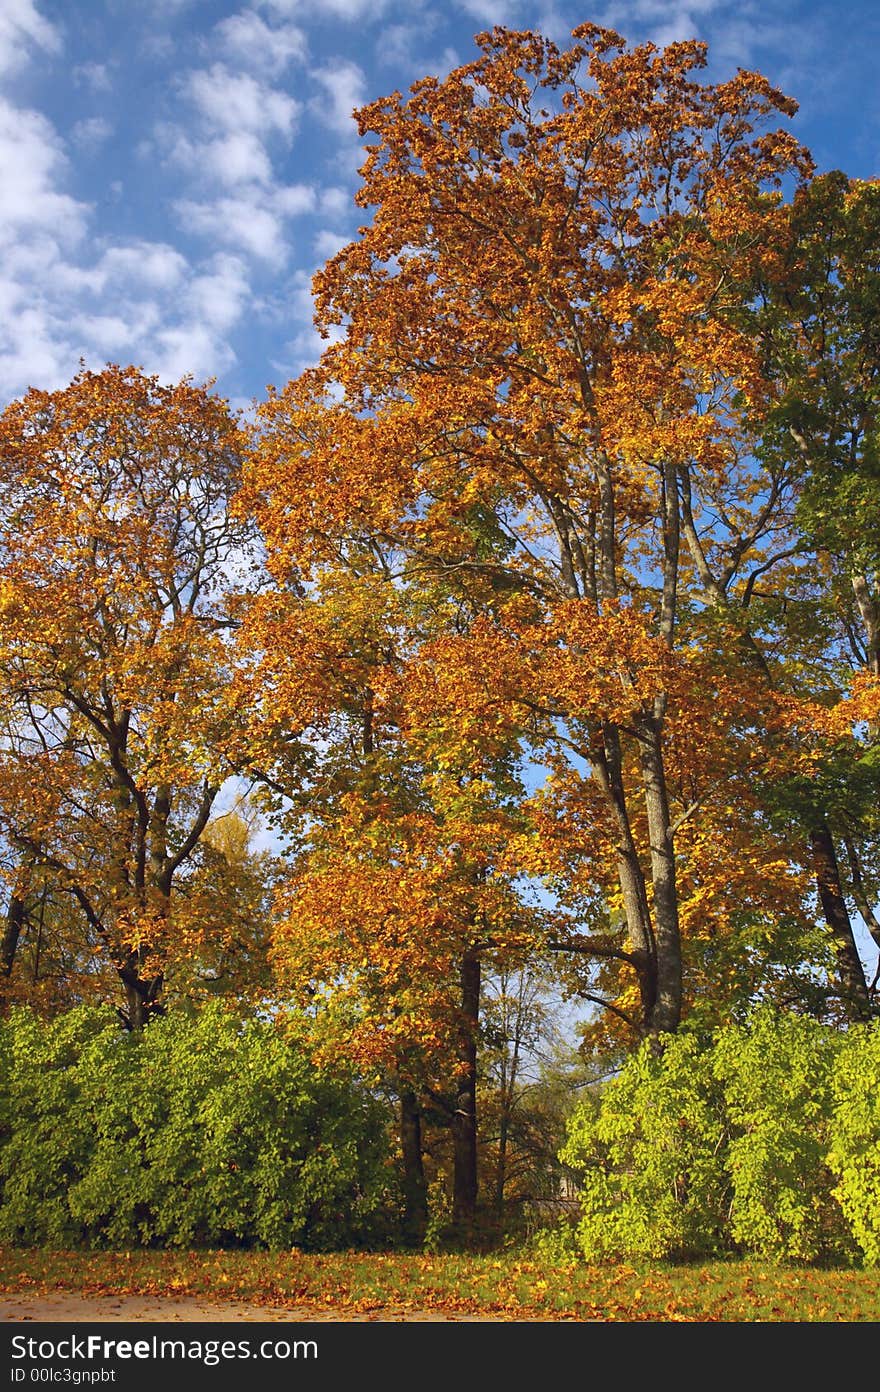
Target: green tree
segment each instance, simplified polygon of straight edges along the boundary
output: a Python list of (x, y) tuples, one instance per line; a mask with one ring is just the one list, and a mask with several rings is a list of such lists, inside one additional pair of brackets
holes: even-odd
[(878, 407), (880, 403), (880, 342), (877, 325), (880, 296), (880, 189), (835, 170), (804, 185), (793, 200), (788, 252), (777, 278), (761, 286), (761, 306), (754, 321), (775, 387), (775, 401), (762, 426), (761, 452), (773, 469), (793, 477), (799, 564), (763, 609), (778, 642), (788, 640), (802, 687), (806, 682), (828, 704), (843, 695), (865, 693), (863, 722), (855, 737), (831, 746), (812, 791), (804, 784), (797, 789), (807, 830), (819, 899), (837, 949), (839, 989), (857, 1016), (869, 1013), (868, 991), (853, 936), (851, 908), (858, 911), (880, 949), (878, 853), (878, 679), (880, 672), (880, 457), (878, 450)]

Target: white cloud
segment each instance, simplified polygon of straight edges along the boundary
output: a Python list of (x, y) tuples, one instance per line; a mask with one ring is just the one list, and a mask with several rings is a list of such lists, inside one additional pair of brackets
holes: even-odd
[(216, 332), (225, 332), (232, 328), (242, 316), (250, 294), (250, 284), (245, 263), (235, 256), (220, 253), (213, 257), (204, 271), (193, 278), (186, 290), (183, 300), (184, 309), (192, 314), (193, 318)]
[(163, 13), (172, 13), (181, 12), (197, 4), (201, 4), (203, 0), (137, 0), (142, 4), (146, 4), (149, 9)]
[(397, 23), (383, 29), (377, 41), (376, 50), (379, 61), (387, 66), (409, 69), (413, 67), (415, 62), (414, 53), (415, 46), (422, 37), (419, 26), (413, 24)]
[(141, 43), (141, 51), (143, 56), (158, 62), (166, 61), (172, 62), (175, 55), (175, 41), (169, 33), (154, 33), (146, 36)]
[(201, 141), (194, 141), (177, 127), (159, 127), (157, 134), (157, 145), (166, 152), (167, 159), (199, 177), (229, 188), (251, 183), (268, 184), (272, 179), (272, 164), (264, 145), (256, 135), (248, 131), (229, 132), (221, 136)]
[(360, 67), (346, 59), (317, 69), (311, 74), (324, 90), (328, 100), (314, 99), (312, 107), (324, 122), (333, 129), (343, 134), (355, 134), (356, 127), (352, 117), (353, 110), (363, 104), (366, 98), (366, 78)]
[(72, 332), (79, 337), (84, 346), (82, 351), (90, 356), (97, 350), (99, 355), (108, 358), (130, 356), (132, 349), (138, 352), (142, 348), (145, 336), (154, 325), (156, 318), (156, 306), (142, 306), (140, 316), (132, 315), (125, 318), (118, 314), (85, 314), (74, 317), (71, 324)]
[(348, 236), (329, 229), (322, 229), (314, 239), (314, 249), (316, 254), (322, 262), (330, 259), (351, 240)]
[[(290, 142), (302, 107), (289, 94), (248, 73), (235, 73), (220, 62), (188, 73), (179, 86), (196, 112), (196, 126), (166, 125), (155, 128), (155, 145), (169, 162), (183, 168), (191, 176), (189, 190), (172, 205), (179, 222), (186, 232), (211, 238), (217, 245), (276, 268), (284, 264), (290, 251), (285, 231), (285, 220), (316, 208), (315, 191), (305, 184), (282, 185), (276, 178), (267, 142), (274, 136)], [(255, 32), (252, 21), (263, 22), (249, 10), (244, 13), (251, 39)], [(222, 31), (240, 41), (243, 30), (220, 26)]]
[(321, 214), (332, 217), (342, 215), (351, 214), (355, 209), (354, 201), (350, 192), (343, 188), (335, 186), (330, 186), (320, 190), (319, 201)]
[(176, 249), (165, 243), (147, 242), (143, 241), (109, 248), (102, 257), (96, 269), (97, 273), (112, 284), (139, 284), (157, 290), (168, 291), (180, 285), (188, 269), (188, 263)]
[(284, 17), (300, 17), (304, 14), (316, 15), (321, 18), (345, 22), (361, 22), (378, 19), (388, 8), (390, 0), (262, 0), (261, 7), (276, 15)]
[(713, 0), (688, 0), (682, 5), (659, 8), (654, 0), (646, 0), (641, 8), (642, 16), (652, 24), (649, 35), (652, 42), (661, 48), (671, 44), (701, 37), (701, 28), (698, 16), (707, 12), (714, 8)]
[(368, 19), (377, 19), (388, 7), (388, 0), (321, 0), (317, 6), (323, 14), (328, 14), (343, 21), (352, 22)]
[[(764, 11), (750, 14), (734, 11), (728, 21), (721, 20), (712, 26), (709, 58), (729, 69), (738, 66), (749, 67), (756, 64), (763, 69), (768, 54), (774, 53), (783, 57), (783, 66), (777, 69), (777, 78), (784, 89), (790, 82), (806, 92), (815, 90), (816, 78), (809, 61), (811, 53), (815, 51), (817, 34), (805, 27), (795, 26), (787, 22), (784, 16), (773, 16)], [(826, 76), (829, 72), (828, 63), (820, 61), (820, 67)]]
[(270, 207), (256, 205), (252, 199), (245, 197), (225, 197), (209, 202), (199, 202), (185, 199), (177, 201), (175, 208), (182, 225), (187, 232), (210, 237), (220, 244), (232, 247), (273, 266), (279, 266), (285, 262), (289, 249), (284, 234), (282, 219)]
[(247, 74), (235, 74), (224, 65), (219, 63), (206, 70), (195, 70), (183, 81), (187, 95), (210, 127), (218, 131), (237, 132), (245, 131), (266, 136), (275, 132), (289, 138), (292, 134), (301, 105), (287, 94), (264, 83)]
[(26, 236), (11, 238), (3, 251), (2, 270), (10, 278), (17, 281), (27, 281), (31, 279), (39, 286), (55, 271), (60, 259), (60, 249), (57, 241), (44, 229), (34, 228), (29, 230)]
[(710, 14), (730, 7), (730, 0), (682, 0), (677, 4), (671, 4), (669, 0), (628, 0), (627, 8), (640, 19), (657, 20), (669, 19), (670, 11), (682, 13)]
[(53, 237), (66, 241), (76, 240), (83, 232), (87, 214), (86, 207), (68, 195), (57, 191), (53, 182), (65, 170), (66, 162), (61, 142), (49, 121), (40, 112), (16, 108), (0, 97), (0, 186), (4, 191), (0, 203), (0, 242), (36, 228), (47, 228)]
[[(706, 36), (701, 34), (700, 18), (718, 13), (731, 7), (731, 0), (614, 0), (601, 17), (601, 22), (615, 28), (625, 36), (631, 37), (634, 26), (639, 27), (638, 41), (644, 36), (660, 48), (672, 43)], [(748, 8), (747, 0), (740, 0), (735, 9), (739, 14)]]
[(273, 135), (291, 139), (301, 106), (286, 93), (247, 74), (235, 74), (222, 64), (214, 64), (211, 68), (191, 71), (181, 85), (198, 115), (202, 134), (167, 124), (156, 129), (156, 144), (170, 162), (181, 166), (207, 188), (219, 191), (219, 198), (183, 198), (174, 206), (186, 229), (215, 237), (220, 245), (235, 247), (272, 264), (280, 264), (287, 255), (281, 220), (290, 212), (289, 204), (301, 196), (276, 186), (270, 155), (265, 142)]
[(299, 269), (289, 279), (285, 308), (288, 316), (292, 319), (306, 323), (311, 323), (314, 315), (315, 305), (311, 284), (312, 276), (307, 270)]
[(455, 0), (456, 6), (481, 24), (490, 26), (501, 25), (514, 28), (521, 13), (520, 0)]
[(32, 385), (47, 389), (60, 388), (70, 377), (70, 354), (68, 344), (59, 336), (60, 325), (53, 321), (45, 306), (31, 301), (11, 321), (7, 319), (0, 327), (0, 396), (8, 400)]
[(283, 215), (290, 217), (311, 213), (315, 210), (318, 201), (315, 191), (310, 185), (297, 184), (277, 187), (274, 191), (272, 197), (273, 206)]
[(62, 49), (61, 39), (58, 29), (38, 11), (32, 0), (4, 0), (0, 9), (0, 74), (15, 71), (25, 59), (30, 48), (35, 46), (50, 54), (58, 54)]
[(257, 71), (277, 77), (294, 61), (304, 61), (307, 54), (307, 42), (304, 32), (296, 25), (284, 23), (272, 28), (254, 10), (246, 10), (218, 22), (214, 32), (222, 50), (234, 60)]
[(207, 171), (215, 176), (218, 182), (230, 186), (253, 182), (268, 184), (272, 179), (272, 166), (271, 161), (263, 145), (253, 133), (248, 131), (237, 131), (210, 142), (202, 148), (202, 156), (207, 162)]
[(431, 54), (426, 51), (425, 42), (437, 28), (436, 16), (429, 12), (417, 22), (397, 23), (384, 27), (376, 38), (375, 50), (377, 60), (384, 67), (395, 69), (399, 73), (407, 73), (414, 79), (429, 73), (441, 79), (445, 77), (463, 61), (455, 49), (447, 46), (438, 54)]
[(163, 329), (156, 337), (156, 349), (154, 355), (154, 371), (166, 381), (176, 382), (189, 373), (198, 380), (218, 376), (236, 362), (235, 352), (227, 342), (218, 336), (205, 324), (195, 322)]
[(318, 196), (311, 186), (303, 184), (293, 185), (243, 186), (231, 194), (205, 200), (181, 199), (174, 206), (184, 230), (197, 235), (206, 236), (275, 267), (283, 265), (291, 249), (285, 233), (285, 223), (292, 218), (312, 213), (318, 209)]
[[(42, 263), (32, 251), (29, 263), (13, 264), (11, 277), (0, 276), (0, 391), (8, 398), (32, 384), (49, 389), (62, 385), (75, 374), (80, 359), (98, 366), (109, 359), (133, 361), (173, 382), (189, 372), (197, 377), (216, 376), (235, 364), (236, 356), (228, 337), (252, 301), (246, 266), (238, 257), (219, 252), (193, 272), (179, 254), (163, 244), (141, 243), (109, 248), (94, 268), (79, 271), (51, 258), (51, 248), (42, 247)], [(143, 272), (138, 280), (133, 273), (139, 262)]]
[[(84, 296), (97, 297), (104, 292), (106, 281), (104, 274), (98, 268), (78, 265), (71, 261), (61, 260), (57, 245), (52, 243), (45, 260), (45, 283), (51, 286), (53, 300), (57, 303), (64, 303)], [(23, 265), (19, 264), (17, 272), (22, 278), (23, 290), (29, 275), (36, 280), (35, 271), (27, 272)], [(33, 287), (27, 286), (27, 293), (32, 293)]]
[[(0, 396), (9, 400), (32, 385), (51, 390), (64, 385), (76, 373), (80, 359), (99, 368), (108, 359), (135, 361), (173, 381), (186, 373), (215, 376), (237, 361), (229, 337), (252, 300), (246, 262), (224, 250), (193, 269), (179, 250), (164, 241), (102, 239), (96, 246), (83, 240), (94, 211), (65, 190), (70, 171), (63, 140), (41, 111), (18, 108), (0, 97)], [(230, 224), (229, 238), (243, 242), (252, 254), (279, 264), (286, 253), (282, 220), (296, 210), (316, 205), (314, 192), (305, 186), (275, 189), (259, 135), (291, 135), (298, 104), (254, 81), (230, 76), (226, 112), (217, 106), (217, 85), (224, 70), (217, 68), (194, 80), (190, 89), (205, 137), (198, 151), (208, 179), (221, 188), (266, 172), (267, 186), (257, 188), (257, 207), (249, 197), (223, 199), (203, 217), (224, 216)], [(42, 25), (32, 5), (0, 0), (0, 59), (20, 58), (28, 41), (53, 49), (55, 30)], [(103, 113), (76, 120), (70, 131), (72, 144), (87, 154), (114, 132)], [(109, 85), (104, 65), (84, 65), (73, 80), (98, 92)], [(258, 204), (275, 196), (279, 210)]]

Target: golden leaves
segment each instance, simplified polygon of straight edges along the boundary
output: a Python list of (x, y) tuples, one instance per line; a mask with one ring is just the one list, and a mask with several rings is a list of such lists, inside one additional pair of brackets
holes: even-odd
[(82, 372), (64, 391), (28, 393), (0, 416), (0, 587), (0, 644), (5, 747), (0, 766), (0, 821), (8, 841), (89, 911), (90, 933), (117, 943), (131, 932), (125, 952), (142, 953), (141, 941), (159, 945), (156, 914), (167, 913), (172, 877), (194, 848), (213, 793), (230, 768), (222, 752), (233, 713), (225, 698), (229, 669), (227, 567), (246, 564), (251, 526), (229, 517), (245, 440), (225, 402), (187, 380), (171, 388), (131, 367), (108, 366), (102, 373)]

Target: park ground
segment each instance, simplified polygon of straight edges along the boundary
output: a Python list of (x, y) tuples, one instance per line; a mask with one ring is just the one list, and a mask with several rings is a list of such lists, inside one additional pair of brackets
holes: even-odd
[(871, 1270), (780, 1267), (737, 1261), (682, 1265), (601, 1266), (543, 1261), (515, 1250), (492, 1254), (331, 1253), (216, 1251), (69, 1252), (0, 1247), (0, 1320), (7, 1321), (352, 1321), (500, 1321), (875, 1322), (880, 1319), (880, 1284)]

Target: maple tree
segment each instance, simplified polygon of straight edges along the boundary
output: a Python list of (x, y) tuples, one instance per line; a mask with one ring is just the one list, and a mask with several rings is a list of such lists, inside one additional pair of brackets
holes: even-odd
[(126, 1023), (138, 1030), (160, 1007), (168, 954), (184, 941), (185, 901), (174, 902), (173, 891), (192, 861), (228, 768), (222, 757), (222, 732), (233, 721), (225, 696), (229, 673), (227, 592), (233, 568), (246, 563), (248, 527), (229, 515), (229, 501), (237, 485), (243, 438), (224, 401), (186, 380), (170, 388), (134, 369), (110, 366), (100, 373), (82, 371), (68, 388), (55, 392), (30, 391), (0, 416), (0, 639), (3, 739), (0, 761), (0, 832), (13, 853), (4, 968), (13, 971), (16, 930), (32, 912), (31, 878), (75, 904), (90, 950), (100, 949), (124, 988)]
[(111, 964), (103, 959), (100, 938), (91, 932), (68, 893), (59, 887), (54, 875), (32, 866), (25, 882), (19, 869), (15, 877), (19, 890), (9, 894), (3, 945), (2, 980), (2, 999), (5, 1010), (14, 1004), (27, 1003), (49, 1017), (85, 1001), (103, 1001), (113, 996), (118, 983)]
[[(561, 840), (565, 890), (552, 944), (589, 964), (586, 984), (637, 1037), (674, 1031), (683, 1009), (682, 925), (711, 916), (737, 859), (757, 901), (764, 871), (781, 863), (780, 842), (753, 806), (725, 836), (728, 855), (705, 855), (731, 808), (725, 785), (754, 777), (754, 735), (784, 719), (771, 693), (755, 692), (741, 624), (706, 618), (706, 598), (750, 587), (769, 566), (787, 480), (754, 460), (751, 418), (773, 391), (743, 312), (758, 274), (773, 275), (788, 229), (780, 181), (809, 172), (809, 159), (786, 132), (758, 130), (795, 107), (755, 72), (705, 86), (694, 79), (706, 56), (699, 43), (629, 47), (613, 32), (585, 24), (565, 53), (540, 36), (497, 29), (478, 38), (480, 57), (441, 80), (429, 78), (360, 111), (360, 130), (371, 137), (358, 200), (372, 220), (316, 277), (317, 327), (334, 335), (320, 362), (266, 402), (250, 477), (270, 553), (310, 577), (355, 541), (365, 550), (393, 544), (407, 570), (478, 618), (425, 637), (419, 662), (435, 671), (433, 715), (447, 738), (497, 725), (528, 729), (533, 754), (554, 770), (520, 868), (548, 870)], [(787, 909), (802, 920), (802, 898), (776, 874)], [(724, 744), (724, 701), (742, 735)], [(720, 505), (722, 520), (710, 538), (701, 530)], [(703, 865), (682, 875), (688, 852)], [(689, 836), (699, 808), (703, 837)], [(374, 595), (382, 576), (363, 581)]]
[(257, 849), (254, 843), (260, 821), (253, 807), (242, 799), (226, 812), (214, 812), (175, 885), (175, 916), (173, 949), (169, 951), (163, 997), (169, 1009), (178, 1001), (198, 1006), (217, 996), (234, 1001), (241, 1012), (256, 1007), (273, 986), (268, 954), (272, 925), (272, 889), (277, 873), (276, 857), (268, 850)]

